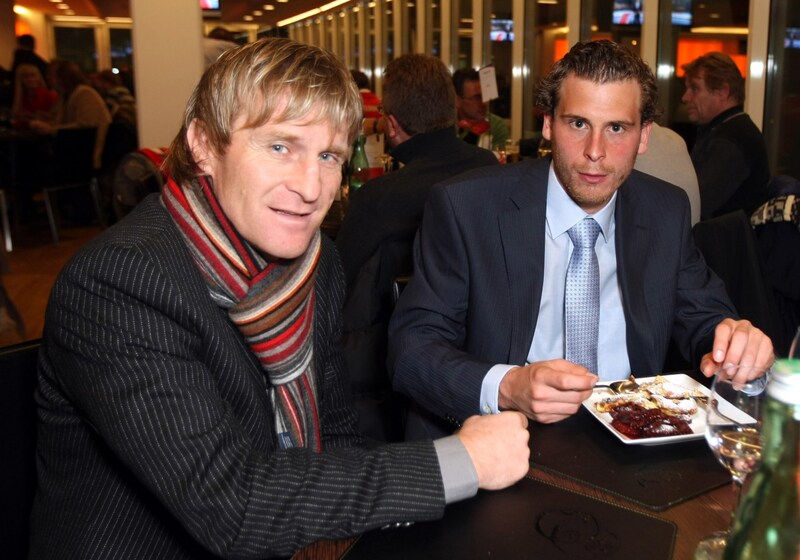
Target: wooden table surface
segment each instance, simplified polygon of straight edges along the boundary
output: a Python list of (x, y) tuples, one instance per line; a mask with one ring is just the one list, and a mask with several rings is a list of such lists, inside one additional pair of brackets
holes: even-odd
[[(692, 560), (696, 545), (704, 537), (716, 531), (727, 528), (730, 522), (733, 497), (732, 488), (727, 484), (660, 512), (653, 511), (598, 489), (537, 468), (533, 466), (529, 473), (531, 477), (611, 503), (673, 522), (677, 528), (676, 540), (673, 555), (673, 560)], [(345, 539), (338, 541), (323, 541), (312, 544), (294, 555), (291, 560), (339, 560), (354, 539)]]

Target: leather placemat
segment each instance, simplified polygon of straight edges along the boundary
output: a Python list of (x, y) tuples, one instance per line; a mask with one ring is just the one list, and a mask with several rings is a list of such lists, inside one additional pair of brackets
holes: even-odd
[(530, 423), (531, 439), (531, 463), (538, 467), (582, 482), (620, 496), (647, 508), (659, 511), (730, 482), (730, 474), (717, 462), (704, 439), (653, 446), (623, 444), (582, 407), (577, 414), (566, 420), (553, 424)]
[(604, 502), (530, 478), (525, 478), (513, 487), (499, 492), (480, 492), (475, 498), (447, 506), (444, 517), (438, 521), (417, 523), (407, 527), (371, 531), (359, 537), (342, 557), (347, 560), (438, 560), (492, 558), (507, 560), (528, 560), (532, 558), (545, 558), (549, 560), (630, 559), (667, 560), (672, 557), (676, 528), (673, 523)]

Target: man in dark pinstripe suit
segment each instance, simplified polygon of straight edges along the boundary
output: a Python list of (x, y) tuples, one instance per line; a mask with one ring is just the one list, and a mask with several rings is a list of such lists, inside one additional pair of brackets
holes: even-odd
[[(552, 142), (552, 158), (475, 171), (435, 187), (430, 195), (415, 249), (415, 272), (395, 310), (390, 327), (390, 365), (394, 370), (394, 388), (412, 397), (426, 412), (410, 416), (408, 433), (442, 434), (471, 414), (514, 409), (539, 422), (556, 422), (575, 413), (598, 381), (661, 373), (671, 337), (706, 377), (713, 375), (722, 364), (770, 365), (774, 357), (771, 341), (748, 321), (738, 320), (722, 283), (706, 265), (692, 241), (688, 198), (679, 188), (632, 169), (637, 153), (646, 152), (650, 126), (657, 113), (657, 93), (654, 75), (638, 55), (611, 41), (577, 43), (540, 83), (536, 105), (544, 113), (543, 136)], [(593, 283), (600, 304), (594, 319), (594, 359), (580, 363), (567, 352), (566, 276), (573, 250), (572, 229), (587, 222), (598, 227), (590, 249), (597, 265), (597, 282)]]
[(268, 39), (228, 51), (206, 71), (190, 100), (166, 166), (169, 178), (161, 195), (151, 195), (133, 213), (85, 247), (63, 270), (51, 294), (42, 344), (39, 373), (38, 489), (32, 516), (31, 558), (257, 558), (284, 556), (317, 539), (345, 537), (390, 523), (439, 518), (447, 503), (474, 495), (478, 488), (499, 489), (517, 482), (528, 470), (527, 420), (519, 412), (468, 420), (457, 437), (364, 450), (344, 384), (339, 344), (343, 275), (332, 244), (317, 230), (340, 184), (340, 171), (360, 124), (360, 99), (347, 69), (329, 53), (284, 39)]

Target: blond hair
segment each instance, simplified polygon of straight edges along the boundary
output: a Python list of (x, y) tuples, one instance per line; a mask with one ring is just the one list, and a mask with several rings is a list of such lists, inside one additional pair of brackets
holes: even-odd
[(187, 139), (187, 130), (193, 122), (202, 129), (208, 140), (210, 148), (218, 155), (223, 155), (230, 144), (233, 122), (241, 116), (245, 116), (245, 127), (257, 127), (269, 121), (278, 122), (315, 115), (318, 122), (328, 123), (333, 129), (346, 131), (348, 143), (352, 144), (361, 127), (362, 109), (360, 96), (349, 71), (333, 54), (316, 47), (281, 38), (267, 38), (226, 51), (206, 70), (188, 101), (181, 129), (172, 143), (165, 165), (166, 173), (180, 184), (187, 184), (200, 173)]

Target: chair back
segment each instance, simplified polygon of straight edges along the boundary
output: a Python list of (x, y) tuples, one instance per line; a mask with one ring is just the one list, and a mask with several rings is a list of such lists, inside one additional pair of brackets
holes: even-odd
[(40, 344), (38, 340), (0, 348), (0, 378), (2, 385), (0, 392), (0, 496), (0, 550), (3, 558), (11, 560), (27, 558), (29, 534), (29, 518), (36, 486), (35, 448), (36, 442), (36, 408), (34, 400), (34, 393), (37, 381), (37, 359)]
[(699, 222), (693, 229), (694, 240), (709, 266), (722, 280), (729, 296), (740, 316), (750, 321), (775, 341), (782, 338), (779, 316), (773, 293), (766, 279), (764, 261), (748, 218), (742, 210)]
[(53, 151), (53, 171), (51, 184), (61, 185), (79, 183), (89, 183), (94, 174), (94, 155), (97, 127), (83, 127), (81, 128), (63, 128), (58, 130), (56, 134)]

